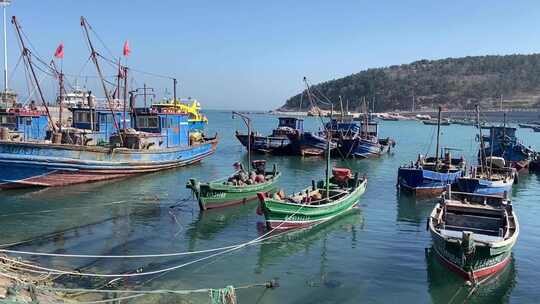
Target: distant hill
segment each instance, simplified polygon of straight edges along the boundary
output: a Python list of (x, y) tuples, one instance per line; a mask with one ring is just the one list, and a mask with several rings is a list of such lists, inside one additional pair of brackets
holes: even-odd
[[(450, 109), (472, 109), (478, 102), (486, 109), (499, 107), (501, 94), (505, 108), (535, 108), (540, 106), (540, 54), (529, 55), (481, 56), (458, 58), (450, 58), (438, 60), (422, 60), (407, 64), (370, 69), (338, 79), (332, 80), (315, 85), (313, 89), (323, 94), (339, 107), (339, 95), (345, 103), (348, 99), (350, 110), (360, 110), (360, 98), (365, 97), (370, 101), (375, 100), (375, 111), (411, 110), (414, 93), (416, 110), (431, 108), (441, 105)], [(288, 99), (279, 110), (298, 110), (301, 100), (303, 110), (309, 107), (306, 95), (301, 97), (301, 93)], [(321, 104), (317, 105), (323, 108), (328, 108)]]

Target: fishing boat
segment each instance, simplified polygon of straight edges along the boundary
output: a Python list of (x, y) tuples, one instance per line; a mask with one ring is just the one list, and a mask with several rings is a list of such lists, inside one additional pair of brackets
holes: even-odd
[(521, 128), (528, 128), (532, 129), (540, 127), (540, 124), (536, 123), (520, 123), (517, 125)]
[(283, 230), (308, 227), (325, 222), (347, 212), (355, 206), (363, 193), (365, 192), (367, 184), (367, 177), (359, 177), (358, 172), (353, 179), (350, 169), (334, 168), (332, 177), (318, 182), (312, 181), (312, 186), (302, 191), (287, 196), (277, 193), (273, 195), (266, 193), (259, 193), (260, 211), (265, 217), (267, 228), (272, 229)]
[(187, 184), (186, 187), (192, 190), (198, 201), (200, 210), (205, 210), (221, 208), (242, 204), (257, 199), (257, 192), (264, 192), (273, 193), (277, 188), (277, 183), (282, 174), (274, 167), (272, 171), (265, 171), (265, 161), (261, 160), (256, 160), (252, 163), (254, 171), (246, 172), (239, 164), (235, 165), (237, 169), (235, 173), (228, 177), (205, 183), (201, 183), (192, 177)]
[(338, 147), (334, 153), (343, 158), (368, 158), (379, 157), (389, 152), (391, 148), (395, 146), (395, 141), (390, 138), (379, 138), (379, 124), (371, 119), (367, 109), (367, 107), (364, 102), (364, 115), (361, 123), (357, 124), (351, 117), (345, 116), (337, 117), (330, 122), (326, 124), (326, 128), (327, 132), (331, 132), (332, 139), (336, 142)]
[[(119, 123), (118, 114), (113, 107), (109, 107), (115, 131), (103, 145), (89, 144), (88, 140), (74, 141), (66, 140), (70, 130), (64, 130), (51, 124), (50, 138), (42, 141), (32, 141), (0, 140), (0, 188), (37, 187), (61, 186), (79, 183), (107, 180), (173, 168), (195, 163), (214, 153), (218, 141), (216, 137), (203, 137), (196, 141), (190, 140), (189, 116), (182, 112), (165, 111), (159, 108), (133, 108), (128, 114), (125, 110), (121, 115), (124, 119)], [(91, 57), (95, 64), (109, 105), (113, 103), (100, 70), (96, 52), (91, 41), (85, 19), (80, 19), (91, 50)], [(29, 56), (29, 52), (20, 33), (20, 28), (14, 16), (13, 21), (19, 37), (26, 65), (33, 71), (33, 66)], [(83, 116), (88, 118), (91, 129), (97, 130), (95, 113), (90, 109)], [(133, 128), (127, 128), (128, 115), (133, 122)], [(39, 82), (34, 72), (34, 86), (39, 87)], [(41, 102), (45, 108), (47, 104), (40, 93)], [(128, 103), (124, 98), (124, 110)]]
[[(516, 135), (516, 128), (512, 127), (507, 127), (506, 123), (502, 126), (493, 126), (489, 127), (489, 135), (485, 135), (483, 139), (487, 144), (484, 153), (487, 155), (492, 155), (497, 157), (501, 157), (512, 167), (516, 169), (519, 173), (528, 171), (530, 161), (531, 161), (535, 153), (534, 151), (519, 141)], [(479, 151), (479, 156), (480, 158), (481, 151)]]
[(192, 131), (199, 130), (204, 130), (208, 123), (208, 119), (205, 115), (201, 113), (201, 104), (196, 100), (190, 98), (186, 100), (178, 99), (170, 99), (160, 103), (153, 104), (153, 107), (162, 109), (166, 111), (183, 112), (189, 115), (188, 123)]
[(511, 260), (511, 251), (519, 234), (519, 224), (511, 203), (506, 197), (482, 195), (449, 191), (434, 208), (428, 220), (428, 225), (433, 241), (433, 248), (440, 261), (450, 269), (469, 281), (475, 282), (480, 278), (495, 274), (502, 270)]
[(453, 124), (467, 126), (472, 126), (476, 124), (473, 120), (467, 119), (455, 119), (450, 122)]
[[(321, 136), (312, 132), (305, 131), (301, 133), (298, 131), (288, 135), (290, 141), (291, 149), (292, 153), (296, 155), (307, 156), (320, 156), (324, 155), (326, 150), (327, 140), (324, 136)], [(330, 142), (330, 149), (331, 151), (337, 146), (335, 142)]]
[(353, 178), (351, 170), (346, 168), (334, 168), (330, 177), (330, 134), (327, 132), (326, 165), (326, 174), (325, 179), (316, 183), (313, 179), (312, 186), (300, 192), (286, 195), (281, 191), (272, 195), (268, 193), (262, 192), (258, 193), (259, 202), (260, 202), (258, 213), (264, 215), (267, 228), (274, 230), (285, 230), (297, 228), (305, 228), (325, 222), (345, 213), (356, 205), (361, 195), (365, 192), (367, 184), (367, 176), (360, 177), (357, 172)]
[[(426, 157), (419, 155), (415, 163), (411, 162), (410, 164), (402, 166), (398, 169), (397, 186), (401, 189), (415, 194), (428, 196), (437, 195), (445, 191), (446, 187), (455, 183), (459, 177), (464, 176), (466, 165), (463, 157), (457, 158), (452, 158), (449, 148), (443, 149), (444, 157), (439, 157), (440, 135), (440, 124), (437, 127), (437, 136), (435, 153), (435, 157)], [(442, 108), (439, 106), (438, 121), (440, 122)]]
[(253, 132), (250, 134), (243, 134), (238, 131), (234, 132), (236, 137), (245, 148), (257, 153), (281, 155), (288, 155), (292, 154), (291, 141), (288, 135), (294, 135), (296, 132), (303, 133), (303, 119), (292, 117), (278, 117), (278, 124), (277, 128), (273, 130), (271, 135), (265, 136), (257, 132)]
[(418, 114), (414, 117), (417, 119), (422, 121), (427, 120), (427, 121), (431, 120), (431, 116), (430, 115), (426, 115)]
[(487, 157), (485, 165), (481, 165), (471, 168), (471, 171), (468, 175), (458, 178), (457, 183), (457, 189), (462, 192), (471, 193), (490, 195), (502, 195), (509, 194), (515, 181), (517, 180), (517, 171), (513, 168), (507, 167), (503, 158), (497, 157)]
[(438, 120), (422, 120), (423, 124), (428, 125), (433, 125), (448, 126), (450, 125), (450, 121), (447, 119), (443, 120), (442, 121), (441, 119), (440, 124)]
[(477, 104), (476, 108), (477, 116), (477, 124), (479, 132), (480, 150), (479, 165), (471, 168), (471, 172), (466, 176), (458, 178), (457, 187), (460, 191), (468, 193), (473, 193), (491, 195), (502, 195), (506, 196), (510, 191), (517, 175), (516, 169), (507, 167), (504, 158), (491, 155), (489, 157), (486, 155), (486, 151), (482, 134), (482, 129), (480, 126), (480, 119), (479, 108)]
[[(276, 190), (278, 181), (281, 175), (277, 170), (275, 164), (272, 171), (266, 171), (266, 160), (257, 160), (251, 161), (251, 150), (248, 144), (248, 166), (251, 164), (253, 171), (245, 170), (242, 164), (238, 162), (234, 164), (235, 169), (235, 173), (230, 176), (206, 183), (201, 183), (192, 177), (185, 187), (192, 190), (198, 201), (200, 210), (204, 210), (220, 208), (246, 203), (257, 198), (257, 192), (264, 192), (272, 193)], [(237, 112), (233, 112), (233, 117), (238, 116), (242, 118), (247, 128), (247, 134), (251, 134), (251, 119), (246, 115)]]

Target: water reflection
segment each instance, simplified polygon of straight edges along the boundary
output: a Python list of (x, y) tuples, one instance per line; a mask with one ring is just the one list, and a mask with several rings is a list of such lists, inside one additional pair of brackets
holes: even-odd
[[(186, 237), (188, 240), (188, 247), (189, 251), (194, 251), (198, 246), (198, 242), (202, 240), (212, 240), (218, 237), (220, 233), (230, 225), (238, 221), (249, 221), (248, 215), (256, 213), (257, 203), (249, 203), (245, 205), (206, 211), (204, 212), (199, 212), (197, 220), (193, 221), (186, 230)], [(248, 227), (247, 222), (244, 226)]]
[[(312, 246), (315, 246), (316, 242), (323, 239), (323, 249), (321, 263), (321, 269), (324, 268), (325, 246), (327, 237), (331, 234), (339, 230), (350, 233), (351, 238), (351, 242), (355, 245), (357, 238), (357, 231), (363, 229), (363, 218), (360, 209), (355, 208), (340, 217), (318, 225), (308, 229), (303, 229), (295, 231), (291, 231), (283, 235), (278, 237), (272, 241), (261, 243), (259, 251), (256, 272), (264, 272), (267, 267), (279, 263), (279, 260), (303, 251), (308, 252)], [(263, 228), (261, 232), (265, 231)]]
[(419, 227), (423, 223), (425, 223), (426, 219), (429, 215), (433, 209), (438, 199), (419, 200), (414, 196), (404, 194), (398, 190), (396, 191), (397, 211), (397, 221), (407, 224), (412, 225)]
[(507, 303), (511, 292), (516, 284), (516, 272), (514, 259), (512, 255), (510, 263), (500, 272), (488, 278), (474, 290), (470, 287), (466, 286), (462, 278), (445, 267), (440, 263), (432, 249), (426, 249), (427, 276), (428, 280), (428, 290), (433, 303), (487, 303), (491, 304), (498, 303)]

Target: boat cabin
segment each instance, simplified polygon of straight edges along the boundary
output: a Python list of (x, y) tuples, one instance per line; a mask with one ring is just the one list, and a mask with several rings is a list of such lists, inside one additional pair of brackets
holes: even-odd
[[(111, 135), (117, 132), (113, 119), (113, 115), (109, 109), (103, 108), (89, 109), (91, 108), (70, 108), (72, 115), (72, 127), (76, 129), (87, 130), (90, 132), (85, 135), (93, 139), (94, 144), (98, 144), (108, 143)], [(117, 124), (118, 122), (120, 128), (124, 127), (123, 113), (117, 110), (115, 113)], [(132, 122), (129, 113), (128, 113), (125, 120), (126, 128), (132, 128)]]
[[(352, 136), (363, 131), (364, 125), (364, 121), (359, 122), (351, 121), (340, 121), (335, 119), (330, 122), (326, 124), (326, 128), (331, 130), (334, 133), (340, 133), (346, 136), (348, 135)], [(369, 121), (367, 127), (367, 132), (369, 137), (378, 137), (378, 123), (373, 121)]]
[(47, 137), (48, 123), (48, 118), (45, 113), (37, 110), (24, 109), (20, 108), (21, 109), (4, 109), (0, 110), (0, 128), (9, 128), (9, 134), (6, 133), (4, 140), (30, 141), (35, 140), (43, 140)]
[(289, 134), (294, 133), (292, 132), (298, 131), (299, 133), (303, 133), (303, 124), (304, 120), (302, 119), (297, 118), (293, 117), (279, 117), (278, 120), (279, 120), (278, 127), (272, 132), (272, 136), (277, 137), (285, 137)]
[(188, 114), (164, 111), (154, 108), (140, 108), (135, 110), (134, 117), (134, 130), (146, 133), (145, 138), (146, 145), (156, 148), (165, 148), (186, 146), (190, 146), (190, 130), (188, 122), (189, 116)]

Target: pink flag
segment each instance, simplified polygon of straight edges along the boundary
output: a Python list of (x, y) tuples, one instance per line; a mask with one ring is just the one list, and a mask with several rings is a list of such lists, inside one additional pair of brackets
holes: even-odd
[(64, 46), (63, 41), (57, 48), (54, 54), (54, 58), (55, 57), (59, 59), (63, 59), (64, 57)]
[(131, 51), (129, 46), (129, 42), (126, 40), (123, 47), (123, 54), (125, 57), (129, 56), (129, 55)]

